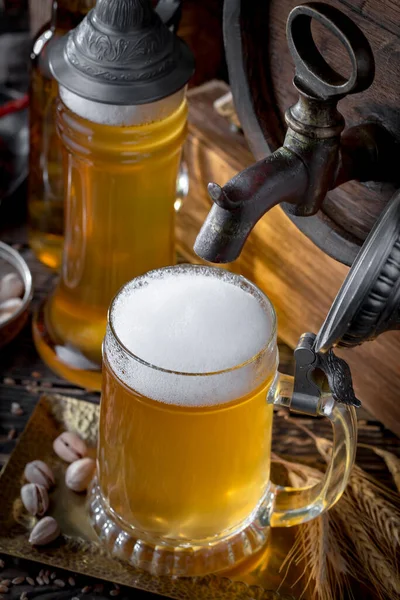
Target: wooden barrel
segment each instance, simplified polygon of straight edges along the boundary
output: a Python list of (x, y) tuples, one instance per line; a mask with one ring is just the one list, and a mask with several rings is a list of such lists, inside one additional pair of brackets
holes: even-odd
[[(225, 0), (224, 33), (231, 86), (236, 106), (246, 137), (255, 157), (259, 160), (282, 145), (285, 130), (284, 111), (296, 102), (298, 94), (292, 84), (294, 68), (286, 39), (286, 23), (289, 13), (299, 2), (295, 0), (265, 0), (261, 2), (245, 0)], [(379, 122), (400, 141), (400, 112), (399, 108), (400, 86), (400, 0), (333, 0), (328, 3), (344, 12), (359, 26), (369, 41), (374, 54), (376, 66), (375, 80), (367, 91), (346, 98), (339, 102), (339, 110), (345, 118), (347, 127), (364, 122)], [(327, 252), (326, 235), (336, 232), (332, 255), (350, 265), (357, 250), (365, 239), (375, 221), (400, 183), (399, 173), (394, 173), (394, 183), (350, 182), (328, 193), (321, 210), (316, 217), (297, 219), (295, 224), (321, 248)], [(329, 64), (342, 75), (349, 75), (350, 63), (347, 51), (327, 29), (312, 21), (312, 33), (317, 46)], [(344, 246), (347, 259), (343, 260)]]

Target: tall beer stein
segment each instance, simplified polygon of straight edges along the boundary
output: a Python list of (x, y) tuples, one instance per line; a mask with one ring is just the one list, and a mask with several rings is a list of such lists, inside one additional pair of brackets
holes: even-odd
[(37, 313), (33, 327), (35, 343), (43, 359), (59, 374), (74, 383), (93, 389), (101, 389), (101, 347), (106, 327), (107, 310), (113, 296), (123, 283), (149, 270), (175, 263), (174, 232), (174, 204), (176, 197), (176, 183), (182, 147), (185, 138), (187, 117), (185, 86), (193, 71), (193, 58), (185, 44), (174, 35), (153, 10), (151, 0), (98, 0), (97, 5), (75, 30), (54, 45), (50, 54), (50, 67), (60, 86), (60, 97), (57, 107), (57, 128), (62, 142), (64, 158), (65, 238), (60, 281), (55, 291)]
[(87, 13), (95, 4), (95, 0), (60, 0), (52, 2), (52, 18), (39, 32), (34, 41), (31, 54), (30, 117), (30, 150), (28, 207), (29, 215), (29, 243), (37, 258), (49, 267), (58, 269), (61, 263), (64, 218), (63, 213), (63, 199), (62, 149), (55, 125), (55, 106), (58, 93), (58, 86), (51, 74), (48, 61), (49, 51), (56, 40), (78, 25)]
[[(276, 315), (271, 303), (261, 290), (243, 277), (212, 267), (182, 265), (157, 270), (135, 279), (123, 287), (112, 302), (104, 345), (104, 368), (98, 448), (97, 475), (89, 495), (89, 507), (92, 523), (100, 538), (113, 554), (157, 575), (202, 575), (231, 567), (258, 551), (267, 540), (271, 527), (296, 525), (313, 519), (332, 506), (342, 494), (354, 461), (356, 441), (355, 399), (348, 366), (331, 352), (324, 356), (314, 353), (315, 334), (303, 334), (296, 352), (296, 378), (277, 373)], [(335, 434), (332, 457), (323, 481), (305, 489), (277, 487), (270, 482), (271, 440), (274, 405), (282, 405), (312, 415), (320, 415), (330, 420)], [(326, 371), (327, 379), (318, 379), (317, 371)]]

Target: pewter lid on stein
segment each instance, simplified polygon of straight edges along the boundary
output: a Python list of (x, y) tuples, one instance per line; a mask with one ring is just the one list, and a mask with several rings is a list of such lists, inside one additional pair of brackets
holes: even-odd
[(76, 28), (58, 40), (53, 46), (50, 53), (50, 67), (54, 77), (66, 89), (86, 99), (107, 104), (124, 105), (137, 105), (154, 102), (171, 95), (186, 85), (194, 70), (194, 61), (192, 53), (183, 41), (170, 31), (153, 8), (150, 0), (98, 0), (96, 5)]
[(322, 326), (315, 342), (315, 350), (325, 352), (335, 345), (351, 347), (373, 339), (385, 331), (400, 329), (400, 191), (398, 191), (384, 210), (359, 252)]

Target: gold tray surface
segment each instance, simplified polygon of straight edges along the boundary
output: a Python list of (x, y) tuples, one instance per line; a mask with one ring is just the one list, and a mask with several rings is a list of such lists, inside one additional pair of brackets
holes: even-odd
[[(268, 544), (260, 553), (234, 569), (223, 573), (200, 578), (183, 578), (155, 577), (109, 555), (98, 542), (89, 522), (85, 506), (86, 498), (84, 494), (76, 494), (65, 487), (64, 478), (66, 466), (54, 453), (52, 446), (54, 438), (65, 430), (76, 431), (88, 444), (94, 457), (98, 425), (99, 405), (88, 402), (50, 394), (41, 397), (14, 451), (0, 476), (0, 553), (37, 562), (172, 598), (194, 600), (243, 600), (247, 599), (268, 600), (292, 600), (299, 597), (304, 589), (299, 580), (299, 574), (294, 567), (285, 578), (280, 570), (283, 560), (292, 546), (294, 538), (294, 529), (272, 529)], [(28, 542), (29, 531), (37, 520), (26, 513), (20, 500), (20, 489), (23, 482), (23, 473), (26, 463), (35, 459), (41, 459), (48, 463), (55, 473), (57, 484), (51, 495), (51, 504), (48, 514), (56, 518), (64, 535), (51, 545), (41, 548), (32, 547)]]

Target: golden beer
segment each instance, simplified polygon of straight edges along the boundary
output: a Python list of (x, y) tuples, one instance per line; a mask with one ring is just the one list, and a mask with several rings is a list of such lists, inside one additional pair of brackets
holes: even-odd
[[(337, 403), (319, 387), (321, 395), (312, 388), (310, 393), (293, 383), (293, 377), (277, 374), (276, 316), (269, 299), (254, 285), (242, 277), (220, 269), (202, 266), (182, 265), (152, 271), (126, 284), (112, 301), (103, 348), (103, 385), (101, 402), (96, 476), (89, 491), (88, 508), (94, 529), (112, 554), (156, 575), (192, 576), (215, 572), (231, 567), (260, 550), (267, 541), (270, 527), (298, 525), (316, 517), (335, 503), (343, 492), (354, 460), (356, 444), (356, 419), (353, 407)], [(334, 431), (332, 459), (324, 478), (313, 486), (299, 489), (276, 486), (270, 481), (271, 442), (273, 405), (289, 406), (300, 394), (300, 402), (331, 421)], [(310, 357), (311, 352), (305, 341), (313, 334), (304, 334), (299, 345), (300, 357), (296, 370)]]
[[(92, 389), (100, 389), (101, 344), (105, 334), (107, 311), (112, 298), (125, 282), (149, 270), (175, 263), (174, 225), (177, 175), (186, 131), (187, 105), (183, 90), (162, 104), (162, 111), (168, 113), (165, 118), (137, 125), (112, 125), (107, 122), (108, 105), (104, 110), (106, 122), (98, 123), (79, 116), (60, 101), (57, 108), (57, 125), (64, 151), (65, 234), (62, 269), (59, 285), (43, 310), (34, 329), (35, 342), (40, 353), (50, 367), (69, 380)], [(146, 106), (136, 110), (129, 107), (131, 118), (146, 112)], [(93, 119), (102, 114), (98, 103)], [(158, 110), (155, 104), (150, 114), (156, 115)], [(88, 102), (82, 101), (85, 111)]]
[(246, 520), (263, 497), (269, 480), (272, 415), (273, 406), (266, 403), (267, 392), (271, 381), (271, 374), (266, 374), (265, 382), (250, 394), (221, 405), (198, 407), (170, 405), (147, 398), (130, 389), (116, 377), (105, 358), (103, 374), (103, 389), (100, 428), (98, 469), (100, 486), (105, 500), (128, 529), (131, 525), (154, 536), (174, 540), (204, 540), (239, 527)]

